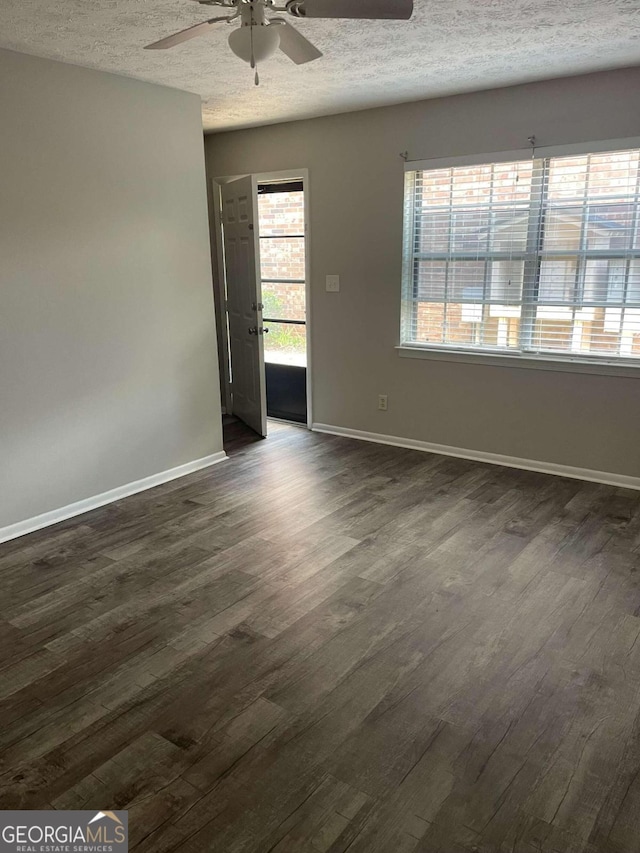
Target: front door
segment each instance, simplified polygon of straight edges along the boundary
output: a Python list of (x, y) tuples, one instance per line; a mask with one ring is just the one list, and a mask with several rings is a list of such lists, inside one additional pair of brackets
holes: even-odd
[(261, 286), (258, 274), (257, 243), (255, 229), (257, 188), (253, 178), (248, 176), (222, 185), (222, 215), (226, 277), (226, 291), (231, 362), (231, 385), (233, 413), (260, 435), (267, 436), (264, 356), (264, 342), (261, 309)]

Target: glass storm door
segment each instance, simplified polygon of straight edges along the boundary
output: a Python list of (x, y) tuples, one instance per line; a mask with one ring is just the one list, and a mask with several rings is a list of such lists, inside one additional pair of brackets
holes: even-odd
[(258, 205), (263, 325), (265, 329), (264, 342), (267, 412), (268, 416), (307, 424), (306, 380), (307, 362), (306, 327), (305, 217), (304, 194), (302, 179), (258, 184)]

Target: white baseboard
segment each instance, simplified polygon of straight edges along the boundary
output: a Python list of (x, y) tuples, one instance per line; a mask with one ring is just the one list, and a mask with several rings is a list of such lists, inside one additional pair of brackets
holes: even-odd
[(10, 525), (0, 529), (0, 543), (8, 541), (79, 515), (134, 494), (138, 493), (224, 461), (227, 457), (223, 450), (210, 455), (124, 485), (94, 496)]
[(382, 444), (450, 456), (502, 466), (532, 471), (636, 490), (640, 490), (640, 478), (616, 473), (605, 472), (548, 462), (537, 461), (477, 450), (471, 450), (423, 441), (380, 434), (320, 423), (314, 423), (312, 427), (314, 431)]

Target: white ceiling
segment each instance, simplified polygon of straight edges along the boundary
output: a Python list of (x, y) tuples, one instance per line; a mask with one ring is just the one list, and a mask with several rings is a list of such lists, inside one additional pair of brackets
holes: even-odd
[(260, 67), (261, 85), (254, 87), (250, 68), (230, 52), (226, 42), (231, 27), (224, 23), (211, 28), (211, 33), (167, 51), (143, 51), (143, 45), (225, 11), (183, 0), (0, 0), (0, 47), (118, 73), (195, 92), (202, 96), (204, 129), (217, 130), (276, 122), (585, 72), (640, 64), (640, 3), (636, 0), (417, 0), (413, 17), (409, 22), (290, 20), (324, 52), (323, 59), (298, 67), (280, 53)]

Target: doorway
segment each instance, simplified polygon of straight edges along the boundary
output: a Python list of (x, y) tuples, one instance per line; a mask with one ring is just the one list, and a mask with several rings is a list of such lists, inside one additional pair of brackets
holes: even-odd
[(312, 422), (309, 329), (308, 176), (306, 170), (217, 179), (213, 181), (217, 264), (216, 300), (219, 311), (219, 323), (223, 411), (240, 418), (261, 436), (267, 435), (267, 418), (282, 420), (310, 427)]
[(258, 182), (258, 227), (260, 262), (262, 312), (264, 329), (264, 350), (267, 417), (307, 424), (306, 247), (304, 189), (302, 179)]

